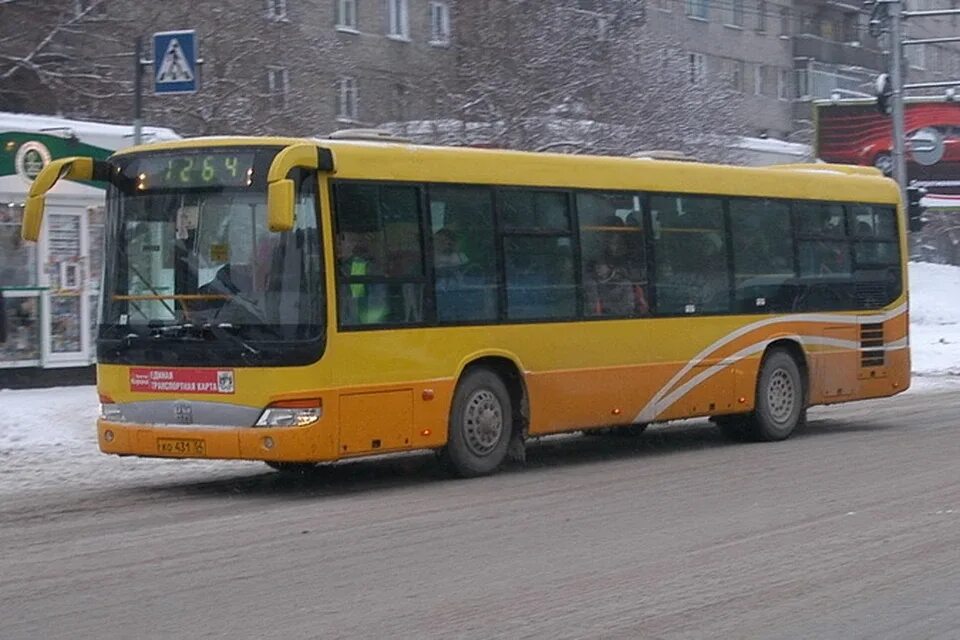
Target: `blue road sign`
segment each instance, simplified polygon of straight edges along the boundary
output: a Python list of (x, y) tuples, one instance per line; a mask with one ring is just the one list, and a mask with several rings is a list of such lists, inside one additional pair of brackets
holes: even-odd
[(194, 30), (183, 30), (181, 31), (158, 32), (153, 35), (154, 53), (154, 94), (173, 94), (196, 93), (198, 86), (197, 43)]

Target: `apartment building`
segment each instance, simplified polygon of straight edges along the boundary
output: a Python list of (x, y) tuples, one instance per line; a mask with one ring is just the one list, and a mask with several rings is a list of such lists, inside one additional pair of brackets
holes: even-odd
[[(889, 68), (886, 37), (878, 39), (868, 33), (869, 16), (855, 0), (700, 0), (654, 0), (648, 19), (652, 27), (672, 33), (688, 49), (692, 80), (721, 76), (746, 97), (752, 134), (808, 142), (813, 131), (812, 104), (814, 100), (871, 97), (876, 74)], [(960, 78), (960, 47), (953, 43), (911, 46), (906, 49), (906, 77), (910, 83)], [(960, 34), (957, 16), (909, 20), (905, 29), (908, 37), (925, 38)], [(957, 0), (922, 0), (907, 4), (911, 11), (958, 7)]]
[[(18, 31), (21, 40), (2, 40), (23, 55), (53, 27), (69, 27), (31, 62), (57, 66), (60, 72), (39, 82), (24, 70), (14, 75), (19, 87), (31, 87), (38, 97), (18, 101), (0, 84), (0, 109), (59, 112), (73, 117), (118, 120), (129, 118), (132, 110), (131, 53), (135, 37), (167, 29), (196, 28), (204, 61), (201, 71), (202, 96), (146, 97), (146, 118), (189, 134), (228, 132), (314, 134), (341, 128), (450, 117), (442, 97), (456, 89), (463, 60), (462, 42), (469, 42), (476, 22), (455, 23), (467, 5), (475, 21), (478, 7), (492, 0), (228, 0), (212, 3), (167, 0), (151, 3), (144, 0), (59, 0), (46, 3), (14, 3), (1, 7), (0, 31)], [(866, 13), (855, 0), (648, 0), (635, 6), (650, 30), (684, 51), (685, 71), (693, 84), (719, 80), (743, 95), (744, 130), (748, 135), (807, 142), (812, 138), (812, 101), (820, 98), (869, 96), (875, 74), (886, 66), (880, 42), (868, 34)], [(960, 47), (949, 44), (908, 48), (910, 82), (960, 77)], [(959, 28), (956, 16), (908, 22), (907, 33), (919, 37), (956, 34)], [(610, 0), (570, 0), (574, 11), (596, 13), (600, 32), (617, 16), (605, 13)], [(911, 10), (955, 6), (958, 0), (916, 0)], [(83, 84), (90, 75), (98, 78), (92, 91)]]
[(454, 83), (456, 64), (450, 3), (444, 0), (223, 0), (219, 2), (120, 0), (58, 0), (46, 3), (15, 3), (0, 7), (0, 39), (7, 54), (27, 56), (52, 31), (56, 35), (30, 64), (14, 74), (6, 87), (0, 81), (0, 109), (68, 114), (72, 117), (121, 121), (132, 117), (133, 46), (138, 35), (145, 39), (145, 55), (150, 58), (150, 34), (166, 30), (195, 29), (199, 40), (201, 92), (196, 95), (152, 96), (151, 67), (145, 67), (145, 118), (190, 134), (237, 132), (311, 135), (346, 127), (369, 126), (385, 121), (430, 116), (437, 111), (433, 95)]

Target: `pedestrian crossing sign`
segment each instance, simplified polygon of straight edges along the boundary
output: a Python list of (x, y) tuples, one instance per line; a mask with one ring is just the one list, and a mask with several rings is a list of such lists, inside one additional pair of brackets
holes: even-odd
[(197, 51), (195, 31), (191, 30), (161, 32), (153, 34), (154, 50), (154, 94), (173, 94), (196, 93), (198, 85)]

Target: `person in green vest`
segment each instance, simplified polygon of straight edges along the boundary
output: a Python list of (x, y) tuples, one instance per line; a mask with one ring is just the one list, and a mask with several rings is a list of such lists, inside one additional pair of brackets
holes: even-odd
[(346, 230), (338, 235), (338, 263), (341, 279), (339, 300), (340, 320), (343, 325), (355, 325), (382, 324), (387, 321), (388, 313), (386, 284), (370, 284), (361, 279), (367, 276), (380, 276), (382, 272), (364, 248), (361, 233)]

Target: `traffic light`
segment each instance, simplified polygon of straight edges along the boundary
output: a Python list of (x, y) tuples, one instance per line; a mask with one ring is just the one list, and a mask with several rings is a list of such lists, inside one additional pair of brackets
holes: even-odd
[(892, 91), (892, 86), (889, 75), (885, 73), (880, 73), (875, 80), (875, 93), (877, 100), (876, 106), (878, 111), (883, 115), (890, 115), (892, 107), (891, 103)]
[(907, 191), (908, 229), (912, 232), (918, 232), (923, 228), (925, 220), (923, 218), (923, 209), (921, 201), (927, 190), (921, 187), (909, 186)]

